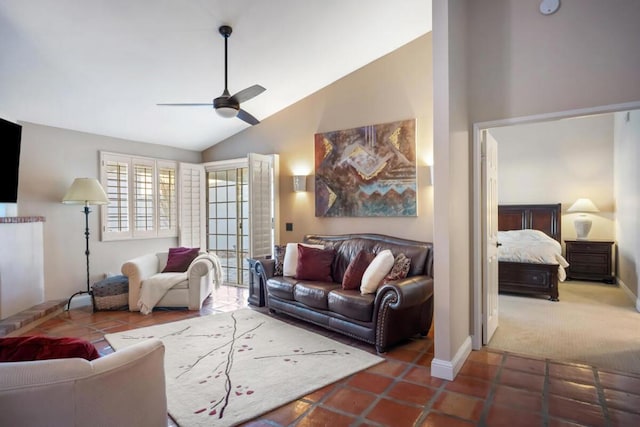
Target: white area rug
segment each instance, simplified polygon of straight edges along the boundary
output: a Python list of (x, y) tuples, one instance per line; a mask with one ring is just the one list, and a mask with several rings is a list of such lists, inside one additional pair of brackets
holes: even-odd
[(592, 365), (600, 368), (633, 373), (640, 373), (640, 314), (636, 311), (633, 303), (620, 287), (593, 282), (572, 281), (559, 284), (560, 302), (551, 302), (544, 298), (499, 294), (499, 327), (487, 347), (522, 354), (556, 360), (568, 361)]
[(116, 351), (140, 341), (154, 337), (162, 340), (166, 348), (165, 369), (169, 413), (179, 425), (184, 427), (233, 425), (253, 418), (354, 373), (381, 362), (382, 358), (283, 322), (249, 309), (243, 309), (232, 312), (211, 315), (104, 336)]

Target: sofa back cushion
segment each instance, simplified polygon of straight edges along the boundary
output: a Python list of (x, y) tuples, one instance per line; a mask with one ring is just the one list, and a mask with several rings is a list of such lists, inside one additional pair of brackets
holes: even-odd
[(305, 235), (304, 243), (322, 245), (326, 248), (333, 248), (336, 252), (332, 266), (332, 275), (335, 282), (341, 283), (345, 272), (351, 261), (362, 250), (376, 254), (386, 249), (390, 250), (395, 258), (401, 253), (405, 254), (411, 261), (408, 277), (419, 275), (433, 276), (433, 243), (416, 241), (378, 234), (346, 234), (344, 235)]

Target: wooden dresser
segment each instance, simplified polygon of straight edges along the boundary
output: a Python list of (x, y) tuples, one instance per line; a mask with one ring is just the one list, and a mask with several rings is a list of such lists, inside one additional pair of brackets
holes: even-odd
[(566, 240), (566, 258), (569, 264), (567, 271), (567, 279), (603, 281), (611, 284), (615, 283), (615, 278), (612, 268), (612, 250), (614, 243), (613, 241), (597, 240)]

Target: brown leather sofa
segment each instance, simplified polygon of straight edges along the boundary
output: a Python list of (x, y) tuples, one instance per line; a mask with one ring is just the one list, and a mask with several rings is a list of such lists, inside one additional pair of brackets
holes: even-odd
[[(378, 352), (385, 352), (390, 346), (418, 334), (425, 336), (431, 327), (433, 311), (433, 250), (432, 243), (409, 240), (376, 234), (350, 234), (346, 235), (306, 235), (304, 243), (324, 245), (326, 249), (333, 248), (336, 252), (332, 265), (333, 282), (306, 281), (284, 276), (273, 276), (275, 260), (271, 259), (258, 260), (255, 269), (265, 283), (267, 305), (270, 312), (280, 312), (327, 328), (375, 345)], [(379, 287), (375, 294), (361, 295), (359, 290), (343, 290), (340, 283), (350, 262), (362, 249), (376, 254), (389, 248), (394, 256), (403, 253), (412, 260), (407, 278), (386, 283)]]

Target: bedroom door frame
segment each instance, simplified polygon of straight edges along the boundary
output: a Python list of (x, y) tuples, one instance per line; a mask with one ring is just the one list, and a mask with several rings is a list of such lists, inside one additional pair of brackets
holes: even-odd
[(472, 321), (473, 325), (472, 338), (472, 348), (477, 351), (483, 347), (483, 302), (487, 295), (486, 291), (487, 287), (483, 282), (483, 272), (485, 268), (483, 264), (483, 248), (486, 243), (482, 232), (483, 228), (482, 209), (482, 189), (485, 184), (482, 178), (482, 159), (481, 150), (482, 132), (493, 128), (563, 119), (598, 114), (613, 113), (621, 111), (640, 109), (640, 101), (625, 103), (615, 104), (534, 115), (482, 122), (473, 123), (472, 170), (472, 179), (473, 221), (472, 227), (473, 263), (473, 284)]

